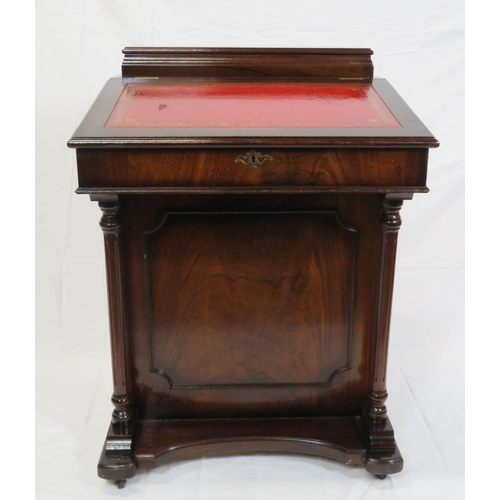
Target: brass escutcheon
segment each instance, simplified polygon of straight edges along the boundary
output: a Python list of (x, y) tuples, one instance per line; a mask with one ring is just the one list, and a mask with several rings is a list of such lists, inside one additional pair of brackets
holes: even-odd
[(255, 170), (258, 166), (262, 165), (266, 161), (273, 161), (273, 158), (269, 155), (263, 155), (262, 153), (252, 150), (244, 155), (240, 155), (235, 158), (235, 163), (242, 163), (246, 165), (251, 166), (251, 168)]

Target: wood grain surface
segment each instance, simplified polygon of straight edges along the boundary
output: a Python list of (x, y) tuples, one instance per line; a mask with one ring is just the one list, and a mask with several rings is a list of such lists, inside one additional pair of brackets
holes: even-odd
[(254, 213), (167, 213), (159, 226), (145, 233), (145, 258), (149, 282), (150, 328), (152, 369), (165, 376), (173, 387), (178, 388), (314, 385), (327, 386), (336, 373), (349, 367), (352, 318), (353, 284), (356, 248), (356, 231), (342, 224), (336, 212), (282, 212)]
[[(266, 452), (305, 453), (362, 466), (380, 477), (402, 470), (403, 464), (386, 409), (387, 390), (386, 373), (397, 238), (402, 202), (418, 192), (426, 192), (428, 149), (440, 144), (385, 79), (374, 79), (370, 49), (256, 49), (138, 48), (124, 48), (123, 77), (110, 79), (67, 145), (77, 148), (79, 193), (87, 193), (101, 205), (105, 246), (113, 371), (113, 416), (98, 467), (99, 476), (117, 481), (119, 487), (140, 468), (210, 454)], [(202, 88), (238, 83), (287, 82), (302, 88), (307, 84), (368, 85), (391, 114), (392, 127), (338, 128), (288, 127), (276, 122), (276, 128), (220, 127), (205, 128), (153, 127), (105, 127), (127, 83), (154, 91), (159, 86), (195, 84)], [(360, 117), (347, 117), (347, 124), (357, 124)], [(156, 115), (164, 104), (154, 101)]]

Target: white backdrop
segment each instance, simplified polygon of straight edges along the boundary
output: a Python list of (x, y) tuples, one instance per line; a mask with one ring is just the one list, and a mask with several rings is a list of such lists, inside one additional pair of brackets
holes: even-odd
[[(464, 6), (454, 0), (354, 0), (341, 2), (334, 0), (285, 1), (175, 0), (37, 0), (37, 31), (36, 256), (37, 288), (36, 445), (37, 499), (42, 500), (92, 498), (253, 499), (449, 499), (463, 498), (464, 458), (464, 349), (463, 320), (464, 122)], [(100, 212), (87, 197), (73, 194), (77, 186), (75, 152), (65, 145), (107, 78), (119, 75), (124, 46), (317, 47), (372, 47), (376, 76), (387, 78), (442, 144), (439, 149), (430, 151), (429, 194), (419, 195), (403, 206), (392, 322), (388, 383), (388, 409), (405, 462), (404, 471), (381, 482), (363, 470), (320, 459), (296, 456), (248, 456), (187, 461), (138, 474), (122, 491), (97, 477), (96, 466), (110, 417), (111, 377)]]

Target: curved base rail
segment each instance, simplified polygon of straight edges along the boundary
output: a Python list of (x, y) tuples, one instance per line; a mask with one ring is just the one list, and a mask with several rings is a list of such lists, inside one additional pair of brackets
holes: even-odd
[(306, 417), (302, 418), (222, 419), (146, 420), (136, 423), (134, 435), (129, 430), (120, 435), (111, 425), (98, 468), (100, 478), (113, 479), (120, 488), (125, 485), (125, 480), (135, 475), (137, 468), (149, 469), (171, 462), (207, 456), (259, 453), (293, 453), (317, 456), (335, 460), (348, 465), (364, 466), (366, 470), (380, 478), (402, 471), (403, 460), (394, 440), (392, 428), (388, 420), (382, 425), (373, 425), (361, 417)]

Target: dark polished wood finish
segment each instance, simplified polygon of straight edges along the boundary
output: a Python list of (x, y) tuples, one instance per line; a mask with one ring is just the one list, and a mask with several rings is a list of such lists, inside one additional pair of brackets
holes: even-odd
[[(113, 371), (112, 420), (97, 469), (100, 477), (114, 480), (120, 488), (140, 468), (152, 468), (167, 462), (206, 455), (259, 452), (298, 453), (320, 456), (363, 467), (380, 478), (401, 471), (403, 463), (386, 410), (387, 389), (386, 378), (390, 318), (398, 232), (403, 201), (426, 191), (428, 149), (439, 144), (385, 80), (374, 80), (369, 49), (188, 49), (126, 48), (122, 79), (110, 80), (68, 145), (77, 148), (79, 193), (88, 194), (102, 208), (101, 226), (104, 234)], [(398, 122), (391, 128), (114, 128), (105, 126), (125, 85), (149, 80), (161, 84), (203, 82), (360, 82), (371, 84)]]
[[(353, 148), (337, 150), (323, 149), (309, 150), (295, 147), (292, 151), (271, 149), (262, 150), (273, 159), (255, 169), (234, 161), (250, 151), (243, 149), (211, 149), (200, 154), (193, 155), (192, 151), (183, 149), (167, 150), (134, 149), (121, 150), (84, 149), (78, 152), (79, 178), (79, 192), (91, 193), (94, 188), (148, 189), (151, 193), (157, 188), (191, 189), (236, 188), (252, 188), (264, 190), (272, 188), (289, 189), (297, 188), (314, 190), (334, 187), (359, 192), (360, 188), (392, 189), (396, 187), (414, 190), (426, 190), (427, 150), (422, 148), (397, 150), (387, 148), (366, 150)], [(385, 169), (378, 169), (376, 165), (384, 165)]]
[(370, 403), (368, 407), (368, 416), (371, 421), (381, 424), (387, 417), (387, 410), (384, 404), (388, 396), (386, 388), (386, 375), (389, 334), (390, 318), (396, 256), (397, 237), (401, 222), (399, 211), (403, 204), (403, 200), (399, 198), (393, 199), (386, 198), (383, 203), (383, 209), (380, 221), (381, 229), (380, 260), (379, 264), (377, 318), (375, 337), (375, 342), (377, 349), (374, 354), (372, 384), (370, 395)]
[(125, 56), (122, 67), (122, 77), (184, 77), (251, 78), (309, 78), (313, 77), (326, 78), (332, 81), (342, 80), (371, 81), (373, 74), (373, 65), (371, 60), (372, 50), (368, 49), (277, 49), (263, 48), (259, 49), (237, 48), (174, 48), (139, 48), (129, 47), (122, 50)]
[(105, 257), (106, 261), (109, 315), (113, 372), (113, 392), (112, 401), (115, 407), (113, 413), (112, 422), (126, 427), (131, 419), (131, 379), (129, 373), (128, 342), (126, 338), (125, 312), (123, 304), (124, 296), (122, 282), (120, 248), (120, 230), (121, 226), (118, 216), (119, 206), (116, 196), (114, 201), (102, 201), (98, 203), (103, 213), (100, 224), (104, 234)]

